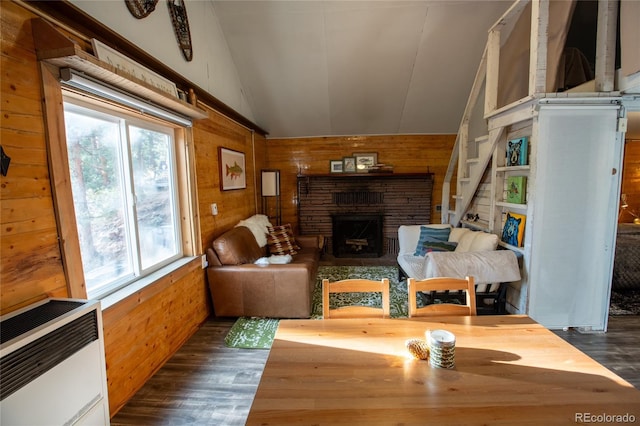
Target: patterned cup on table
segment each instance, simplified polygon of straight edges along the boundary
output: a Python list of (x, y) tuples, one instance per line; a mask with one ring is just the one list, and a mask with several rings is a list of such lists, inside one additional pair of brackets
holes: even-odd
[(429, 362), (432, 367), (451, 369), (455, 367), (455, 335), (449, 331), (443, 330), (426, 331), (426, 338), (430, 353)]

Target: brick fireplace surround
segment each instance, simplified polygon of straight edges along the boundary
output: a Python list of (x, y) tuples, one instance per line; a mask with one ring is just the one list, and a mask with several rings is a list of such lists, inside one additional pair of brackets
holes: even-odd
[(397, 230), (400, 225), (423, 224), (430, 223), (431, 202), (433, 183), (433, 173), (392, 173), (388, 174), (366, 173), (347, 174), (336, 173), (319, 175), (298, 175), (298, 201), (300, 234), (320, 234), (326, 237), (326, 249), (329, 254), (334, 254), (333, 221), (334, 217), (345, 215), (359, 215), (380, 216), (382, 221), (382, 244), (379, 255), (398, 254)]

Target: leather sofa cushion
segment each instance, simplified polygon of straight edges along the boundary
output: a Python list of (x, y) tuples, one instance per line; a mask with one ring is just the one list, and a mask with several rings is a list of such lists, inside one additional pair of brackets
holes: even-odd
[(254, 262), (265, 254), (265, 250), (259, 246), (253, 234), (249, 228), (242, 226), (238, 226), (224, 233), (213, 242), (213, 247), (222, 265), (240, 265)]

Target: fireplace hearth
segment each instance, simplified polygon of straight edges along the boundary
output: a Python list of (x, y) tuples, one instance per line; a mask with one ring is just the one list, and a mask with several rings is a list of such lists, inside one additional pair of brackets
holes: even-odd
[(353, 214), (332, 215), (333, 230), (332, 234), (333, 246), (333, 254), (337, 257), (381, 257), (383, 253), (382, 222), (382, 215), (364, 215), (355, 213)]

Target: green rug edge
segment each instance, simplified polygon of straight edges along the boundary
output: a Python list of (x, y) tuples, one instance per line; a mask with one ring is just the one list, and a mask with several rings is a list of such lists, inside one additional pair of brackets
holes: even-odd
[(234, 324), (224, 339), (225, 345), (232, 348), (253, 349), (270, 349), (278, 326), (279, 320), (274, 318), (262, 318), (240, 317)]

